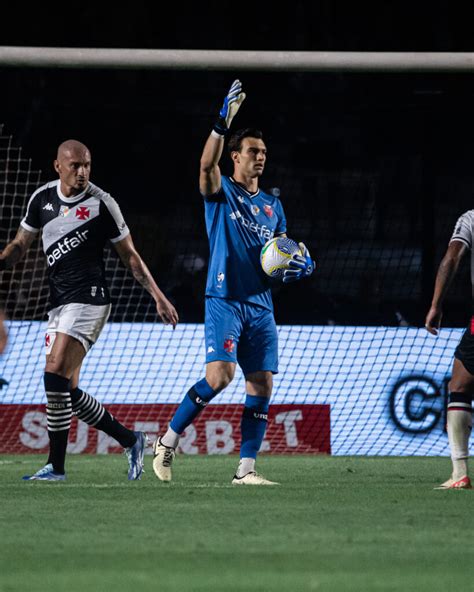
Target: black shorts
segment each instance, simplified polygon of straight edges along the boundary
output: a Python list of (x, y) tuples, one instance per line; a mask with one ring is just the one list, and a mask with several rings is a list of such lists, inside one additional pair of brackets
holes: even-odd
[(474, 375), (474, 317), (472, 317), (469, 325), (462, 337), (454, 353), (454, 357), (459, 360), (470, 374)]

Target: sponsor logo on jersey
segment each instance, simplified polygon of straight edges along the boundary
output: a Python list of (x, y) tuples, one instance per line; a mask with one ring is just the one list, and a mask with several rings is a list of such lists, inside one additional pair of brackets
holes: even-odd
[(246, 218), (238, 211), (234, 212), (230, 212), (230, 216), (232, 220), (237, 220), (246, 228), (250, 231), (255, 233), (259, 236), (268, 240), (272, 238), (275, 232), (269, 228), (265, 225), (261, 225)]
[(89, 218), (90, 216), (90, 208), (81, 206), (77, 208), (75, 214), (77, 218), (81, 220), (85, 220)]
[(240, 203), (244, 203), (245, 202), (245, 198), (243, 196), (239, 195), (238, 194), (237, 199)]
[(47, 261), (49, 266), (51, 266), (57, 261), (70, 252), (78, 247), (86, 241), (89, 230), (83, 231), (76, 231), (74, 236), (70, 237), (65, 237), (63, 240), (56, 243), (56, 248), (52, 252), (47, 255)]
[(48, 203), (42, 208), (43, 210), (54, 211), (53, 205), (50, 203)]
[(65, 217), (69, 214), (70, 210), (68, 206), (62, 206), (60, 207), (59, 216), (64, 217)]
[(228, 353), (232, 353), (233, 352), (235, 347), (235, 343), (233, 337), (230, 337), (226, 339), (225, 338), (223, 346), (225, 351)]
[(266, 215), (270, 218), (273, 216), (273, 209), (271, 205), (265, 204), (263, 208), (264, 211)]
[(251, 207), (251, 211), (254, 216), (258, 215), (260, 213), (260, 209), (257, 205), (253, 204)]
[(215, 349), (211, 346), (209, 346), (207, 350), (207, 353), (214, 353), (215, 351)]

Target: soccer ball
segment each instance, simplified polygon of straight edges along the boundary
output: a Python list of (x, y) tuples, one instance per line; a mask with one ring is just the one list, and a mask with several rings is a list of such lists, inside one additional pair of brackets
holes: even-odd
[(260, 258), (262, 268), (266, 275), (278, 279), (282, 279), (285, 270), (289, 268), (288, 264), (294, 254), (302, 254), (299, 245), (291, 239), (283, 237), (276, 237), (266, 242), (261, 251)]

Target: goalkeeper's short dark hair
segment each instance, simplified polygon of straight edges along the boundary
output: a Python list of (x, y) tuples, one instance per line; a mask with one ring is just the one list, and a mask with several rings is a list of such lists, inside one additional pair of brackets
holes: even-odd
[(240, 152), (242, 147), (242, 140), (247, 137), (255, 138), (259, 139), (263, 139), (263, 135), (261, 131), (255, 128), (246, 128), (237, 131), (233, 133), (229, 140), (228, 145), (228, 150), (230, 154), (234, 151)]

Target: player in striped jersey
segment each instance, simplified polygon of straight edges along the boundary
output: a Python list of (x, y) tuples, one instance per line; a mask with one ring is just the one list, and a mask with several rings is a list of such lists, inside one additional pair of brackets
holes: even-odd
[[(472, 428), (472, 400), (474, 396), (474, 316), (472, 316), (469, 324), (455, 351), (451, 379), (449, 383), (449, 395), (447, 413), (447, 430), (452, 462), (452, 476), (446, 481), (436, 489), (471, 489), (472, 487), (468, 472), (469, 440)], [(439, 330), (442, 318), (442, 305), (449, 287), (457, 272), (461, 260), (467, 251), (471, 250), (471, 281), (474, 295), (474, 253), (473, 249), (474, 229), (474, 209), (463, 214), (458, 220), (446, 252), (440, 264), (437, 274), (431, 307), (425, 321), (425, 327), (432, 335), (437, 335)]]
[[(286, 236), (286, 219), (280, 199), (259, 189), (259, 179), (264, 170), (267, 150), (260, 130), (248, 128), (234, 133), (229, 140), (228, 147), (234, 167), (233, 177), (222, 176), (218, 165), (224, 148), (224, 137), (245, 96), (240, 81), (235, 80), (224, 102), (219, 118), (205, 145), (201, 158), (199, 186), (204, 203), (206, 225), (210, 249), (205, 308), (206, 372), (204, 377), (189, 389), (177, 410), (166, 433), (155, 441), (153, 468), (158, 478), (163, 481), (171, 481), (171, 464), (181, 435), (208, 403), (233, 380), (237, 362), (245, 375), (246, 394), (241, 423), (240, 463), (232, 481), (234, 485), (276, 485), (255, 471), (255, 463), (265, 433), (274, 374), (278, 372), (278, 337), (273, 311), (270, 284), (260, 265), (260, 253), (264, 243), (274, 236)], [(291, 269), (286, 271), (284, 281), (298, 280), (313, 273), (314, 264), (305, 246), (300, 242), (304, 255), (295, 255)]]
[(79, 388), (79, 374), (84, 357), (97, 339), (110, 314), (110, 297), (105, 278), (103, 250), (107, 240), (112, 243), (124, 264), (132, 273), (135, 278), (154, 298), (158, 314), (164, 323), (176, 326), (179, 319), (175, 309), (160, 290), (134, 246), (130, 233), (116, 201), (108, 194), (90, 182), (91, 156), (87, 146), (75, 140), (68, 140), (60, 145), (54, 167), (60, 178), (39, 188), (32, 196), (15, 239), (6, 246), (0, 256), (0, 269), (11, 268), (22, 258), (41, 229), (43, 246), (47, 262), (51, 306), (46, 337), (46, 364), (44, 378), (47, 402), (46, 408), (50, 451), (46, 465), (26, 480), (60, 481), (65, 479), (65, 460), (67, 443), (72, 414), (117, 440), (125, 449), (129, 462), (128, 479), (133, 480), (140, 479), (143, 468), (143, 459), (146, 437), (144, 433), (131, 431), (121, 424), (93, 397)]

